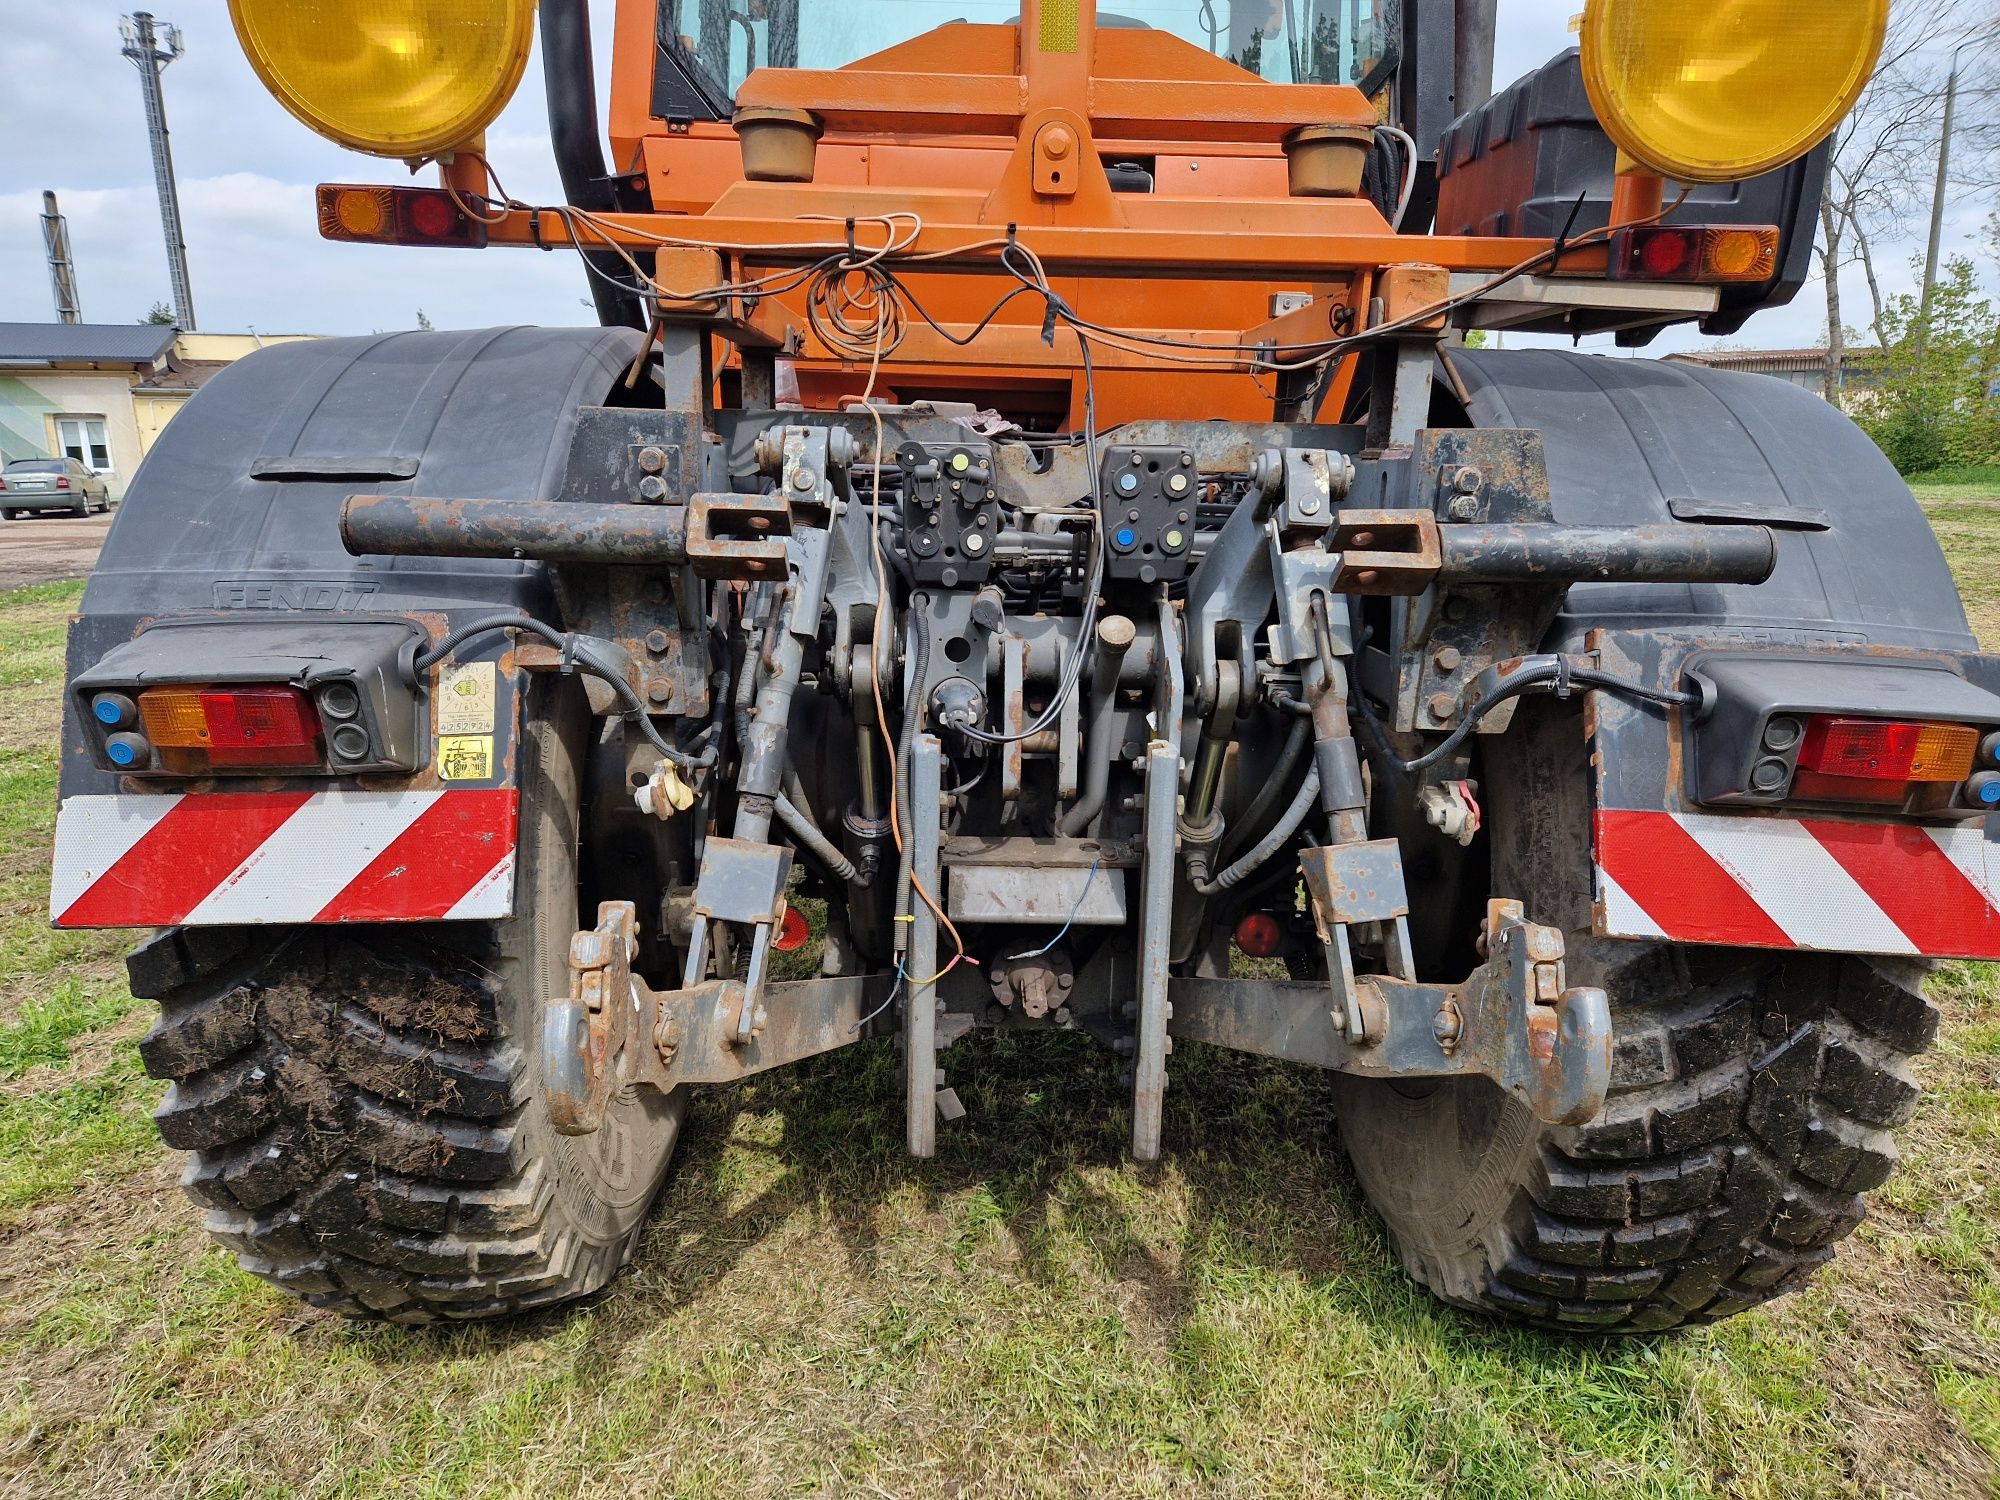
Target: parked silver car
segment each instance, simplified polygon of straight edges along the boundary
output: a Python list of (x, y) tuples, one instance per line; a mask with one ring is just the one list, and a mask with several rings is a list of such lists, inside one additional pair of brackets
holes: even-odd
[(0, 469), (0, 519), (13, 520), (25, 512), (61, 509), (84, 518), (96, 511), (109, 511), (112, 507), (107, 482), (75, 458), (14, 460)]

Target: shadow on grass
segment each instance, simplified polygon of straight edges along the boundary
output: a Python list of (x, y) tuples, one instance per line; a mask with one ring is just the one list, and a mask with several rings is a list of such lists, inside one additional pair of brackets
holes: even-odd
[(1079, 1253), (1105, 1278), (1134, 1291), (1169, 1342), (1176, 1342), (1208, 1285), (1292, 1280), (1380, 1337), (1491, 1355), (1524, 1372), (1566, 1371), (1632, 1340), (1554, 1337), (1446, 1307), (1406, 1279), (1339, 1149), (1326, 1074), (1218, 1049), (1182, 1043), (1170, 1065), (1165, 1160), (1153, 1168), (1128, 1163), (1129, 1093), (1119, 1082), (1120, 1061), (1081, 1033), (979, 1031), (942, 1053), (943, 1074), (968, 1108), (965, 1120), (940, 1126), (936, 1158), (917, 1161), (903, 1150), (903, 1094), (894, 1043), (875, 1040), (727, 1089), (696, 1093), (676, 1158), (635, 1261), (603, 1291), (572, 1305), (474, 1329), (372, 1330), (365, 1342), (389, 1362), (422, 1362), (550, 1339), (586, 1319), (592, 1360), (608, 1360), (660, 1318), (708, 1299), (743, 1259), (807, 1212), (861, 1281), (909, 1274), (885, 1258), (885, 1221), (895, 1235), (912, 1203), (948, 1224), (936, 1238), (965, 1247), (1002, 1232), (1013, 1250), (1006, 1272), (1051, 1296), (1102, 1294), (1076, 1271)]

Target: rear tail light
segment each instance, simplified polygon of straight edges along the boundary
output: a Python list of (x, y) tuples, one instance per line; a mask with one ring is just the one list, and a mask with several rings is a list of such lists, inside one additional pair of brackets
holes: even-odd
[(1982, 733), (1969, 725), (1880, 720), (1817, 714), (1808, 720), (1799, 743), (1790, 795), (1796, 799), (1902, 805), (1914, 785), (1965, 782), (1973, 773)]
[(55, 488), (61, 490), (66, 490), (71, 488), (71, 481), (66, 477), (58, 477), (55, 482)]
[(1802, 770), (1843, 777), (1906, 782), (1963, 780), (1971, 773), (1980, 738), (1979, 731), (1967, 725), (1873, 720), (1819, 715), (1809, 720), (1797, 761)]
[(175, 775), (199, 775), (215, 770), (318, 768), (323, 762), (319, 717), (306, 693), (288, 686), (251, 687), (166, 687), (149, 689), (139, 695), (138, 708), (143, 730), (163, 770)]
[(1775, 227), (1744, 227), (1656, 225), (1623, 229), (1614, 238), (1610, 258), (1610, 274), (1619, 279), (1695, 283), (1763, 283), (1775, 277), (1780, 234)]
[(448, 247), (483, 248), (488, 242), (487, 226), (463, 210), (447, 190), (432, 188), (323, 184), (317, 188), (317, 215), (321, 234), (325, 239), (351, 242)]

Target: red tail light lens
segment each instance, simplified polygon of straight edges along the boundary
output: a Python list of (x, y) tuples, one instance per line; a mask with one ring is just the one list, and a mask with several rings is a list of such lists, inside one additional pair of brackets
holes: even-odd
[(487, 226), (463, 210), (447, 190), (434, 188), (396, 188), (388, 186), (321, 184), (317, 190), (317, 217), (322, 237), (335, 241), (470, 248), (483, 248), (488, 242)]
[(66, 477), (58, 477), (55, 483), (55, 488), (61, 490), (66, 490), (71, 488), (71, 481)]
[(1267, 913), (1251, 913), (1240, 920), (1235, 932), (1235, 941), (1238, 948), (1248, 956), (1258, 958), (1273, 958), (1284, 950), (1284, 929), (1275, 917)]
[(303, 690), (285, 686), (248, 687), (172, 687), (148, 689), (138, 699), (144, 731), (164, 769), (175, 775), (201, 775), (213, 770), (279, 769), (317, 767), (323, 763), (318, 713)]

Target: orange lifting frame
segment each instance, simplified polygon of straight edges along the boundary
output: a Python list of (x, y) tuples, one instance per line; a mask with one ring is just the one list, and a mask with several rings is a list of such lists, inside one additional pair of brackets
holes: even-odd
[[(897, 269), (924, 307), (954, 334), (965, 334), (1010, 286), (991, 246), (1013, 228), (1082, 317), (1110, 326), (1227, 348), (1277, 337), (1322, 338), (1339, 306), (1362, 318), (1378, 270), (1405, 261), (1468, 272), (1501, 272), (1551, 248), (1540, 239), (1398, 236), (1367, 198), (1294, 198), (1288, 193), (1283, 138), (1302, 124), (1375, 124), (1375, 106), (1352, 86), (1269, 83), (1164, 31), (1096, 27), (1094, 0), (1025, 0), (1019, 26), (952, 23), (836, 70), (759, 68), (738, 88), (736, 104), (809, 111), (823, 127), (811, 183), (745, 181), (734, 131), (725, 121), (670, 125), (650, 113), (657, 0), (619, 0), (609, 128), (614, 168), (649, 190), (654, 212), (595, 216), (621, 244), (644, 252), (663, 234), (717, 249), (662, 253), (660, 280), (718, 265), (733, 277), (804, 263), (847, 240), (844, 222), (901, 213), (923, 221), (912, 250), (942, 257)], [(1077, 338), (1065, 327), (1045, 346), (1039, 300), (1021, 297), (968, 349), (939, 336), (913, 316), (877, 390), (943, 394), (1048, 385), (1072, 425), (1080, 414)], [(1203, 369), (1096, 346), (1101, 422), (1142, 416), (1268, 418), (1270, 389), (1246, 373)], [(828, 405), (861, 385), (854, 362), (816, 342), (795, 295), (734, 309), (723, 336), (793, 358), (808, 405)], [(567, 245), (570, 235), (558, 215), (514, 212), (492, 227), (493, 243)], [(1154, 159), (1153, 194), (1112, 193), (1100, 152)], [(1315, 305), (1273, 326), (1272, 294), (1309, 292)], [(1602, 245), (1564, 256), (1565, 274), (1602, 274)], [(882, 228), (859, 224), (863, 244)]]

